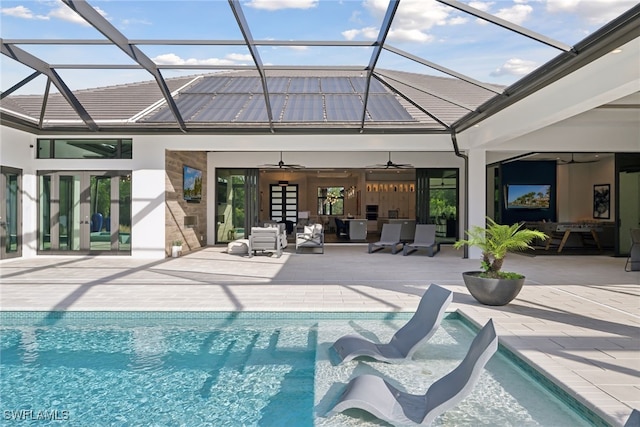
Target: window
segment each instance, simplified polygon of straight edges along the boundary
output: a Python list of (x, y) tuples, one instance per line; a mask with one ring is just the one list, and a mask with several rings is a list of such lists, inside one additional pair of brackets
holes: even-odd
[(318, 206), (317, 213), (320, 215), (344, 215), (344, 187), (327, 187), (325, 188), (318, 188)]
[(38, 139), (37, 144), (37, 158), (46, 159), (132, 159), (132, 139)]

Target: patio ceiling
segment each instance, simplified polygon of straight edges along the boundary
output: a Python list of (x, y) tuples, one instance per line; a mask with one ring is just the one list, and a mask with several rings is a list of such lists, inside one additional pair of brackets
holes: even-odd
[[(123, 2), (62, 0), (53, 10), (29, 10), (19, 2), (2, 1), (2, 124), (37, 132), (232, 132), (379, 132), (458, 133), (639, 36), (640, 5), (633, 1), (617, 1), (605, 11), (614, 14), (606, 24), (579, 20), (585, 9), (559, 15), (549, 3), (544, 11), (536, 4), (501, 2), (501, 9), (491, 10), (491, 3), (464, 3), (456, 0), (410, 1), (319, 2), (315, 0), (283, 2), (253, 0), (246, 3), (189, 1), (127, 2), (126, 15), (117, 6)], [(524, 71), (511, 75), (506, 71), (514, 51)], [(40, 17), (37, 25), (19, 25), (14, 17)], [(527, 27), (522, 13), (538, 14), (534, 28)], [(162, 27), (163, 38), (157, 38), (157, 27)], [(64, 18), (53, 28), (55, 17)], [(39, 4), (26, 3), (30, 7), (47, 7)]]

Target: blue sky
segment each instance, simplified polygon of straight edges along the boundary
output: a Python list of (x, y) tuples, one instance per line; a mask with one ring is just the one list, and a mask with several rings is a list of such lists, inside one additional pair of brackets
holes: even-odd
[[(390, 45), (482, 81), (509, 85), (554, 57), (560, 52), (431, 0), (402, 0), (387, 40)], [(240, 2), (255, 40), (368, 41), (376, 38), (388, 2), (383, 0), (343, 1), (293, 0), (251, 0)], [(172, 1), (158, 0), (140, 1), (107, 0), (88, 2), (130, 40), (157, 39), (208, 40), (242, 40), (241, 35), (227, 1)], [(634, 5), (634, 0), (499, 0), (465, 2), (474, 7), (569, 45), (573, 45)], [(82, 21), (72, 10), (58, 0), (18, 1), (1, 0), (0, 5), (0, 32), (3, 39), (105, 39), (102, 35)], [(258, 48), (263, 63), (277, 65), (345, 65), (366, 66), (372, 49), (347, 47), (336, 48), (268, 46)], [(245, 46), (210, 47), (190, 45), (139, 46), (146, 55), (159, 64), (253, 64)], [(52, 64), (134, 64), (120, 49), (109, 46), (53, 45), (25, 45), (21, 48)], [(62, 70), (58, 73), (75, 89), (152, 79), (148, 72), (135, 70)], [(31, 73), (30, 69), (2, 55), (1, 89), (6, 90)], [(438, 75), (430, 69), (389, 52), (383, 52), (378, 63), (379, 67)], [(170, 77), (180, 74), (198, 74), (195, 70), (172, 71), (164, 70), (163, 75)]]

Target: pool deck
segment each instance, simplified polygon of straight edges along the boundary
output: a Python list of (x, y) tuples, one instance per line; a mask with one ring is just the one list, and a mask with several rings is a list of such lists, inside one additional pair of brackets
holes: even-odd
[(528, 280), (517, 299), (503, 307), (482, 306), (469, 295), (462, 281), (461, 272), (478, 269), (479, 260), (461, 258), (462, 253), (446, 245), (433, 259), (420, 252), (404, 257), (386, 250), (368, 255), (365, 245), (326, 245), (324, 254), (296, 254), (291, 244), (281, 257), (261, 255), (250, 257), (225, 254), (226, 247), (210, 247), (175, 258), (160, 260), (133, 259), (129, 257), (88, 257), (42, 256), (32, 259), (14, 259), (0, 262), (0, 310), (7, 311), (281, 311), (413, 312), (425, 288), (434, 282), (455, 292), (449, 311), (457, 311), (479, 327), (493, 317), (502, 344), (535, 367), (564, 390), (613, 426), (623, 426), (633, 408), (640, 408), (640, 272), (624, 272), (625, 258), (602, 256), (545, 255), (531, 256), (515, 254), (507, 256), (504, 269), (525, 274)]

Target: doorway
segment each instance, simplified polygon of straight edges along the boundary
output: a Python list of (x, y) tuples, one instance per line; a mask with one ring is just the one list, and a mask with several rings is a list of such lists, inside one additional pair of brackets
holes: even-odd
[(236, 239), (247, 238), (251, 227), (257, 225), (258, 219), (258, 169), (216, 169), (216, 243), (227, 243)]
[(49, 171), (38, 173), (38, 253), (89, 254), (107, 253), (112, 254), (131, 254), (131, 171)]
[(454, 243), (458, 238), (459, 180), (458, 169), (433, 169), (416, 169), (416, 175), (417, 197), (416, 208), (418, 223), (429, 223), (436, 224), (436, 241), (443, 243)]
[(22, 170), (14, 168), (2, 166), (0, 172), (0, 259), (5, 259), (18, 257), (22, 256), (22, 210), (21, 206), (22, 200)]
[(616, 255), (621, 256), (625, 256), (629, 254), (632, 242), (631, 229), (635, 229), (640, 228), (640, 154), (632, 153), (620, 153), (616, 155), (617, 185), (618, 190), (616, 198), (619, 226), (617, 236)]

